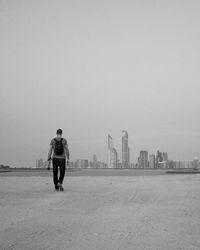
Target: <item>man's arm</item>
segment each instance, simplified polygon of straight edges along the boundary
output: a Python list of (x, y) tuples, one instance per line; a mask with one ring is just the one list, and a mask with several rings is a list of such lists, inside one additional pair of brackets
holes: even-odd
[(48, 155), (48, 160), (47, 158), (48, 163), (47, 170), (50, 170), (51, 161), (51, 157), (53, 149), (53, 147), (51, 143)]
[(53, 150), (53, 146), (51, 144), (50, 147), (48, 155), (48, 161), (52, 160), (51, 159), (52, 152)]
[(65, 154), (67, 158), (67, 166), (69, 163), (69, 152), (68, 145), (67, 142), (64, 148)]

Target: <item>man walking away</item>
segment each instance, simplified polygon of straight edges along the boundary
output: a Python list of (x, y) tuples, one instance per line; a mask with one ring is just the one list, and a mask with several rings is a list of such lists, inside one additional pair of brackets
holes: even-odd
[[(62, 185), (64, 178), (65, 174), (66, 162), (66, 156), (67, 158), (67, 165), (69, 165), (69, 153), (67, 141), (65, 138), (62, 138), (62, 130), (60, 129), (58, 129), (56, 134), (58, 135), (50, 141), (50, 149), (48, 155), (48, 161), (52, 160), (51, 159), (52, 154), (53, 152), (53, 157), (52, 161), (53, 165), (53, 181), (55, 186), (55, 190), (58, 191), (64, 191), (64, 189)], [(58, 179), (58, 177), (58, 167), (60, 170), (60, 174)]]

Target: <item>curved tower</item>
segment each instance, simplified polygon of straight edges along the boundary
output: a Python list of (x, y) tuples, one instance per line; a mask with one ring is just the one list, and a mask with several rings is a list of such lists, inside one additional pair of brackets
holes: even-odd
[(122, 134), (122, 168), (128, 168), (129, 166), (129, 162), (130, 156), (128, 142), (128, 132), (124, 130), (122, 132), (123, 136)]
[(108, 137), (108, 150), (107, 165), (108, 168), (117, 168), (117, 164), (118, 158), (116, 149), (113, 146), (113, 139), (109, 134)]
[(117, 168), (118, 158), (117, 152), (115, 148), (112, 148), (111, 151), (111, 166), (109, 167), (113, 168)]

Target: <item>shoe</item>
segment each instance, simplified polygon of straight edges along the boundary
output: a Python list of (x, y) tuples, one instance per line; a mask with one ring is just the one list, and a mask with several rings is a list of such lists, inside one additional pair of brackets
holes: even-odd
[(64, 191), (64, 189), (61, 183), (59, 183), (57, 184), (60, 191)]
[(58, 191), (59, 191), (59, 187), (57, 186), (55, 186), (55, 190)]

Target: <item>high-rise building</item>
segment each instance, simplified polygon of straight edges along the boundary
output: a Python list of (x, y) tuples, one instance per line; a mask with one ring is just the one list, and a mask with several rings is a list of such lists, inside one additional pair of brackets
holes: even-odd
[(138, 162), (139, 168), (148, 168), (148, 152), (146, 151), (140, 151), (140, 155), (138, 159)]
[(198, 169), (200, 167), (200, 163), (198, 157), (195, 157), (193, 161), (193, 165), (192, 163), (194, 169)]
[(170, 167), (167, 165), (169, 165), (168, 158), (168, 154), (167, 152), (163, 152), (163, 153), (159, 151), (157, 151), (156, 160), (156, 168), (166, 168)]
[(113, 140), (111, 136), (109, 134), (108, 137), (108, 143), (107, 158), (107, 167), (110, 168), (111, 168), (111, 150), (113, 147)]
[(40, 163), (38, 159), (36, 161), (36, 168), (39, 168), (40, 167)]
[(132, 169), (136, 167), (136, 164), (132, 163), (130, 163), (130, 168)]
[(178, 160), (176, 161), (175, 162), (175, 168), (180, 168), (180, 164), (181, 165), (179, 160)]
[(111, 168), (117, 168), (118, 160), (118, 156), (117, 152), (115, 148), (112, 148), (111, 151)]
[(175, 166), (174, 161), (170, 160), (168, 160), (166, 164), (166, 168), (173, 169)]
[(69, 162), (69, 164), (68, 168), (74, 168), (75, 167), (74, 162)]
[(156, 161), (156, 168), (161, 168), (163, 164), (163, 156), (162, 152), (158, 151), (157, 150)]
[(80, 159), (75, 162), (75, 167), (78, 168), (88, 168), (89, 166), (89, 161), (88, 160)]
[(163, 152), (163, 161), (167, 162), (168, 160), (168, 153), (167, 152)]
[(118, 158), (117, 152), (115, 148), (113, 146), (113, 139), (109, 134), (108, 136), (108, 150), (107, 163), (107, 167), (110, 168), (117, 168)]
[(128, 146), (128, 165), (130, 165), (130, 148)]
[(151, 154), (149, 157), (149, 168), (150, 168), (154, 169), (156, 166), (156, 158), (154, 154)]
[(122, 164), (118, 159), (117, 168), (121, 169), (122, 168)]
[(37, 159), (36, 162), (36, 168), (41, 168), (45, 166), (42, 158), (41, 159)]
[(98, 164), (98, 168), (102, 168), (100, 169), (105, 168), (106, 168), (106, 164), (104, 162), (100, 162), (99, 160)]
[(94, 154), (93, 157), (93, 161), (92, 165), (94, 165), (91, 167), (95, 168), (98, 168), (98, 162), (96, 154)]
[(129, 166), (130, 156), (130, 152), (128, 144), (128, 132), (123, 130), (122, 133), (123, 133), (122, 140), (122, 168), (128, 168)]

